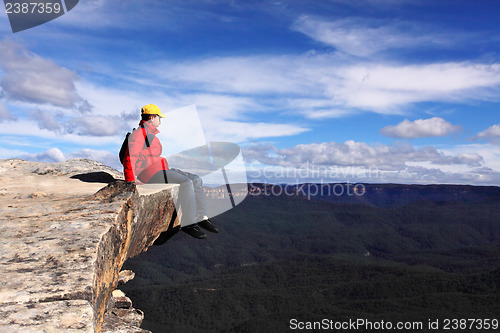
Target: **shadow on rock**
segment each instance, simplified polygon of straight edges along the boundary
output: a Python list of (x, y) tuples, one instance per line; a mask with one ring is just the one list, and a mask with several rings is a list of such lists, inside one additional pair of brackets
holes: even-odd
[(108, 173), (104, 172), (91, 172), (89, 173), (79, 174), (71, 176), (70, 178), (75, 179), (79, 179), (80, 181), (92, 183), (107, 183), (107, 184), (111, 183), (115, 181), (115, 178)]

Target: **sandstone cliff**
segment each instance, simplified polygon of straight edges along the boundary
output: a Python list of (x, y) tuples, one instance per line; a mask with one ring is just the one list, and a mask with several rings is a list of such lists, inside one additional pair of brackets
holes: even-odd
[(137, 186), (123, 182), (120, 172), (93, 161), (82, 159), (50, 164), (38, 163), (10, 159), (0, 161), (0, 332), (99, 332), (103, 331), (138, 332), (142, 330), (133, 327), (141, 313), (130, 308), (126, 312), (127, 299), (118, 293), (112, 299), (111, 294), (117, 287), (120, 269), (125, 260), (146, 250), (161, 233), (179, 225), (172, 198), (177, 195), (178, 187), (174, 185)]

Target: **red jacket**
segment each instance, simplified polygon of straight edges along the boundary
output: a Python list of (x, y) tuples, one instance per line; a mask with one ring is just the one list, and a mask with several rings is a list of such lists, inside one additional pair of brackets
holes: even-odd
[[(169, 168), (167, 160), (163, 157), (161, 157), (162, 150), (162, 146), (159, 140), (156, 136), (159, 130), (147, 122), (141, 121), (140, 126), (137, 130), (133, 131), (129, 137), (128, 146), (128, 153), (124, 159), (124, 175), (127, 182), (136, 180), (136, 178), (142, 182), (147, 183), (153, 175), (162, 170), (168, 170)], [(148, 136), (149, 147), (147, 147), (146, 140), (146, 136)]]

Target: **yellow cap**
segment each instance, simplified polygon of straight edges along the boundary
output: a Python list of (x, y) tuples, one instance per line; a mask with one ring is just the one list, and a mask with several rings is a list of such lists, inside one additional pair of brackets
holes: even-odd
[(141, 114), (145, 114), (158, 115), (162, 118), (165, 118), (165, 115), (162, 114), (158, 106), (157, 106), (153, 104), (147, 104), (149, 105), (145, 105), (141, 110)]

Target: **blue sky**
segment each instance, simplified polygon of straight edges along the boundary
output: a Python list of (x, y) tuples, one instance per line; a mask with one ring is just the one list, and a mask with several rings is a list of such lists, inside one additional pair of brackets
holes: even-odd
[[(236, 142), (241, 146), (251, 177), (265, 181), (294, 182), (298, 174), (293, 172), (282, 178), (280, 170), (310, 170), (300, 176), (301, 180), (330, 181), (421, 183), (500, 184), (500, 56), (500, 29), (497, 22), (500, 6), (497, 1), (381, 1), (143, 1), (89, 0), (80, 2), (72, 11), (44, 25), (13, 34), (5, 12), (0, 18), (0, 158), (18, 157), (38, 161), (53, 162), (78, 157), (92, 158), (119, 169), (117, 152), (125, 133), (137, 124), (139, 107), (153, 102), (166, 112), (195, 103), (208, 140)], [(274, 170), (265, 175), (258, 170)]]

